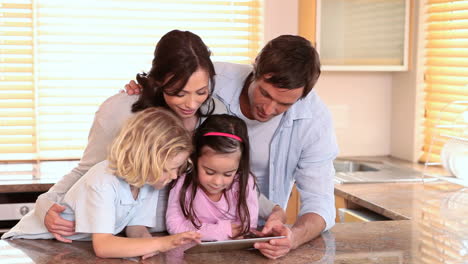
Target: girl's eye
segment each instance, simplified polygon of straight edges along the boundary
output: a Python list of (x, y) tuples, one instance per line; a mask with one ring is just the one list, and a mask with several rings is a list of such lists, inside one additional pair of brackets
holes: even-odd
[(225, 177), (229, 177), (233, 176), (233, 173), (228, 173), (230, 174), (224, 174)]
[(207, 175), (213, 175), (216, 174), (212, 171), (205, 171)]
[(207, 91), (201, 91), (196, 93), (199, 95), (206, 95), (207, 93)]
[(174, 95), (177, 97), (184, 97), (185, 94), (181, 93)]

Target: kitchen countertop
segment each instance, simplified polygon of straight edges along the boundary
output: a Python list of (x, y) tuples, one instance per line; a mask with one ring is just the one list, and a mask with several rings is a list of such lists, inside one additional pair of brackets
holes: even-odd
[[(339, 196), (353, 203), (368, 209), (393, 220), (405, 220), (412, 219), (414, 215), (416, 198), (424, 191), (424, 184), (421, 182), (404, 182), (402, 183), (369, 183), (335, 184), (335, 195)], [(408, 168), (423, 172), (424, 165), (410, 162), (386, 156), (378, 156), (376, 157), (341, 157), (338, 159), (346, 160), (384, 163), (404, 168)], [(455, 191), (461, 188), (460, 186), (444, 182), (435, 182), (432, 184), (441, 184)], [(431, 168), (431, 172), (440, 173), (442, 169), (438, 168)], [(374, 172), (364, 172), (371, 174)]]
[[(161, 254), (144, 261), (142, 263), (233, 263), (237, 264), (246, 263), (398, 263), (402, 264), (411, 263), (412, 255), (411, 248), (412, 240), (411, 233), (412, 225), (410, 221), (387, 221), (383, 222), (361, 223), (352, 223), (338, 224), (328, 232), (291, 252), (285, 257), (275, 260), (270, 260), (264, 257), (256, 250), (233, 251), (212, 253), (184, 254), (179, 250)], [(75, 242), (67, 244), (52, 240), (0, 240), (0, 258), (2, 263), (35, 263), (39, 264), (52, 263), (84, 264), (91, 263), (135, 263), (136, 259), (100, 259), (94, 255), (91, 242)]]
[[(417, 260), (421, 263), (468, 263), (468, 218), (468, 195), (467, 188), (444, 182), (423, 183), (339, 184), (335, 185), (335, 193), (353, 202), (393, 219), (412, 219), (408, 220), (336, 224), (329, 232), (293, 251), (285, 257), (278, 260), (268, 260), (255, 251), (239, 251), (183, 255), (180, 250), (156, 256), (144, 263), (282, 263), (413, 263)], [(0, 262), (14, 263), (132, 263), (136, 260), (108, 259), (95, 258), (90, 242), (76, 242), (65, 244), (52, 240), (0, 240)], [(409, 163), (386, 157), (377, 157), (376, 160), (422, 169), (422, 165)], [(47, 186), (46, 183), (36, 182), (31, 185)], [(370, 160), (366, 156), (363, 160)]]
[[(177, 250), (156, 256), (142, 263), (223, 263), (334, 263), (396, 263), (400, 264), (419, 263), (468, 263), (468, 246), (466, 242), (468, 238), (468, 193), (464, 187), (435, 182), (422, 185), (410, 202), (414, 205), (411, 220), (365, 222), (357, 223), (338, 223), (329, 231), (291, 252), (286, 256), (277, 260), (268, 260), (254, 250), (250, 251), (236, 251), (212, 253), (190, 254), (182, 254), (182, 250)], [(134, 263), (138, 259), (101, 259), (94, 256), (91, 242), (75, 242), (67, 244), (52, 240), (0, 240), (0, 262), (9, 263), (45, 263), (68, 263), (72, 264), (101, 263)]]

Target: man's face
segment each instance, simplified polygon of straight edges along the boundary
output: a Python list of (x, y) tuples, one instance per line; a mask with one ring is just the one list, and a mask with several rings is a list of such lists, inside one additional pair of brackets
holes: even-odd
[(264, 77), (254, 81), (249, 85), (248, 92), (249, 104), (250, 112), (254, 119), (260, 122), (264, 122), (268, 121), (274, 117), (283, 113), (286, 111), (302, 96), (304, 88), (303, 86), (298, 88), (293, 89), (279, 88), (265, 81), (265, 77), (267, 78), (270, 76), (266, 75)]

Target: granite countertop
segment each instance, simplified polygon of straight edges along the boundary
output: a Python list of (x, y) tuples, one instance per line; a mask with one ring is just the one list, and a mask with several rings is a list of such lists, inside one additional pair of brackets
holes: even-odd
[[(402, 183), (371, 183), (335, 184), (335, 195), (342, 197), (351, 202), (394, 220), (407, 220), (413, 218), (415, 210), (415, 202), (420, 194), (424, 189), (425, 185), (421, 182), (404, 182)], [(408, 168), (423, 172), (424, 165), (401, 160), (395, 158), (384, 156), (376, 157), (341, 157), (340, 159), (346, 160), (376, 162), (384, 163), (403, 168)], [(463, 187), (445, 182), (434, 182), (435, 185), (440, 184), (445, 185), (447, 189), (457, 190)], [(432, 171), (438, 172), (442, 169), (432, 168)], [(371, 174), (374, 172), (365, 172)]]
[[(275, 260), (270, 260), (264, 257), (256, 250), (247, 250), (209, 253), (185, 254), (180, 250), (175, 250), (171, 252), (160, 254), (142, 262), (147, 263), (233, 263), (237, 264), (246, 263), (401, 263), (411, 263), (412, 254), (411, 249), (411, 232), (412, 226), (410, 221), (388, 221), (384, 222), (362, 223), (352, 223), (338, 224), (323, 235), (291, 252), (285, 257)], [(96, 257), (93, 251), (91, 242), (80, 242), (76, 241), (71, 244), (67, 244), (52, 240), (0, 240), (0, 258), (3, 263), (35, 263), (39, 264), (52, 263), (86, 264), (91, 263), (136, 263), (138, 258), (126, 259), (101, 259)]]
[[(269, 260), (263, 257), (258, 251), (250, 250), (211, 253), (191, 254), (183, 254), (181, 250), (176, 250), (155, 256), (142, 263), (233, 263), (237, 264), (246, 263), (382, 263), (396, 263), (400, 264), (419, 263), (468, 263), (468, 221), (466, 217), (468, 213), (468, 193), (466, 188), (440, 183), (430, 183), (422, 186), (417, 192), (411, 201), (413, 205), (412, 220), (402, 220), (336, 224), (331, 230), (326, 232), (319, 237), (291, 252), (286, 256), (277, 260)], [(91, 242), (80, 242), (76, 241), (71, 244), (67, 244), (52, 240), (0, 240), (0, 261), (6, 263), (68, 263), (72, 264), (77, 263), (83, 264), (90, 263), (133, 263), (139, 259), (100, 259), (94, 255)]]
[[(468, 219), (468, 195), (467, 188), (444, 182), (423, 183), (340, 184), (335, 185), (335, 193), (392, 219), (412, 219), (408, 220), (336, 224), (332, 229), (316, 239), (291, 252), (287, 256), (277, 260), (268, 260), (254, 250), (195, 254), (184, 254), (179, 250), (155, 256), (143, 263), (272, 263), (415, 263), (468, 263)], [(134, 263), (138, 259), (100, 259), (95, 256), (90, 242), (76, 242), (66, 244), (52, 240), (0, 240), (0, 262), (13, 263)], [(401, 166), (410, 166), (417, 169), (421, 165), (402, 162)], [(378, 160), (389, 159), (385, 162), (399, 162), (391, 158), (385, 157)], [(32, 183), (45, 186), (46, 183)]]

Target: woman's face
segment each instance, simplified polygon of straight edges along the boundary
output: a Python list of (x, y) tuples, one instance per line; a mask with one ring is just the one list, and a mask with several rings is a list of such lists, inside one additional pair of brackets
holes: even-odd
[(189, 118), (193, 117), (201, 106), (209, 96), (209, 76), (208, 72), (199, 68), (190, 77), (187, 82), (185, 86), (178, 94), (174, 95), (168, 95), (164, 93), (164, 99), (169, 108), (175, 112), (181, 119)]

